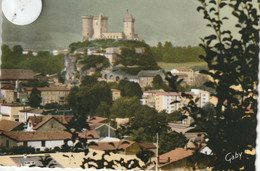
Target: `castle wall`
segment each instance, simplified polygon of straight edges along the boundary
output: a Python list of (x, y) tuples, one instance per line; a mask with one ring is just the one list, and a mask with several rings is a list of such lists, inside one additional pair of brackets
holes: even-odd
[(103, 37), (101, 38), (110, 39), (124, 39), (124, 34), (122, 33), (103, 33)]

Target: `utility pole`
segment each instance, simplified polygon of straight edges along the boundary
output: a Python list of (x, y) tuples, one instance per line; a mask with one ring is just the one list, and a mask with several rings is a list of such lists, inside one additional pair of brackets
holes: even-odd
[(156, 171), (158, 171), (159, 158), (158, 153), (159, 145), (158, 147), (159, 142), (158, 137), (158, 131), (156, 134), (156, 169), (155, 167)]

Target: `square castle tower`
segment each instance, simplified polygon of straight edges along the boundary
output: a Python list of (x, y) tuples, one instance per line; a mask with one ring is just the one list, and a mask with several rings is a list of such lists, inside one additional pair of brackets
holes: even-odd
[(98, 17), (88, 16), (82, 16), (82, 33), (83, 41), (87, 40), (104, 39), (115, 39), (134, 40), (140, 40), (139, 35), (134, 33), (134, 24), (135, 20), (132, 16), (127, 9), (127, 11), (123, 19), (124, 27), (124, 32), (118, 33), (109, 33), (108, 30), (108, 17), (105, 17), (101, 12)]

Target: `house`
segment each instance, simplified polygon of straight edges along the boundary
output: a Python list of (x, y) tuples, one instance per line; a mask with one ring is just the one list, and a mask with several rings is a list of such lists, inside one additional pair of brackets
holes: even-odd
[[(182, 97), (181, 93), (173, 92), (165, 92), (161, 90), (152, 90), (148, 91), (144, 91), (141, 101), (143, 105), (147, 105), (154, 108), (158, 111), (163, 111), (164, 109), (167, 113), (171, 113), (178, 110), (188, 103), (188, 101), (187, 99)], [(171, 103), (175, 101), (177, 101), (180, 103)]]
[[(27, 126), (26, 131), (47, 132), (46, 131), (50, 132), (51, 131), (64, 131), (68, 129), (68, 124), (72, 121), (73, 117), (74, 116), (30, 116), (27, 122)], [(94, 141), (98, 141), (100, 138), (99, 134), (96, 133), (98, 132), (94, 129), (90, 130), (85, 130), (81, 132), (78, 133), (79, 137), (88, 139), (89, 140)]]
[[(66, 98), (69, 94), (70, 90), (70, 88), (60, 87), (38, 87), (37, 90), (39, 90), (41, 93), (42, 101), (41, 105), (45, 105), (49, 103), (55, 103), (55, 102), (62, 105), (65, 104), (66, 104)], [(28, 94), (30, 94), (33, 89), (33, 87), (25, 87), (24, 90)]]
[(99, 137), (102, 138), (108, 137), (112, 137), (116, 138), (117, 137), (115, 132), (116, 130), (108, 124), (96, 123), (95, 124), (91, 124), (90, 126), (90, 130), (95, 130)]
[(107, 118), (99, 117), (96, 116), (92, 117), (88, 119), (87, 120), (88, 124), (89, 122), (90, 130), (95, 130), (99, 137), (103, 139), (103, 138), (107, 137), (111, 137), (115, 138), (117, 137), (115, 131), (115, 129), (108, 124), (104, 124), (109, 120)]
[(176, 149), (166, 153), (159, 156), (159, 170), (172, 170), (177, 171), (181, 170), (182, 171), (186, 171), (193, 170), (193, 162), (188, 158), (191, 158), (194, 152), (193, 150), (189, 150), (182, 148), (176, 148)]
[(24, 123), (20, 122), (13, 121), (7, 120), (0, 120), (0, 131), (14, 131), (23, 130), (24, 128)]
[(207, 103), (210, 101), (210, 93), (207, 91), (202, 90), (198, 89), (191, 89), (191, 91), (197, 99), (198, 97), (199, 99), (197, 103), (198, 107), (202, 107)]
[(63, 131), (67, 129), (66, 125), (73, 119), (73, 116), (31, 116), (28, 118), (27, 125), (27, 131)]
[(132, 155), (136, 155), (139, 151), (140, 153), (141, 149), (138, 143), (133, 141), (123, 140), (119, 141), (109, 142), (98, 142), (95, 144), (89, 144), (89, 148), (92, 149), (103, 151), (112, 151), (120, 153), (118, 154)]
[(46, 112), (45, 110), (37, 108), (25, 108), (27, 109), (20, 110), (18, 113), (19, 118), (19, 122), (27, 122), (28, 118), (31, 116), (43, 116)]
[(42, 132), (44, 131), (27, 132), (17, 131), (3, 132), (4, 131), (0, 132), (0, 141), (1, 147), (5, 147), (24, 146), (29, 146), (34, 147), (37, 151), (41, 151), (47, 148), (53, 148), (57, 146), (59, 147), (65, 143), (66, 142), (68, 142), (68, 145), (73, 145), (72, 140), (71, 142), (72, 136), (72, 134), (68, 132), (64, 131), (49, 131)]
[(183, 79), (183, 82), (187, 83), (188, 85), (192, 85), (194, 84), (194, 80), (195, 76), (194, 75), (194, 71), (191, 69), (174, 69), (170, 71), (172, 72), (171, 73), (176, 76), (178, 76), (178, 80)]
[(155, 155), (156, 153), (156, 146), (152, 143), (139, 143), (139, 145), (142, 151), (152, 151)]
[(85, 121), (88, 122), (89, 124), (104, 123), (108, 121), (108, 118), (101, 117), (95, 116), (91, 117), (90, 117)]
[(20, 82), (23, 81), (23, 82), (25, 81), (34, 80), (35, 78), (35, 74), (32, 70), (20, 69), (1, 69), (0, 72), (1, 72), (0, 83), (0, 88), (7, 87), (11, 87), (17, 89)]
[(17, 97), (17, 93), (14, 87), (4, 87), (0, 89), (1, 99), (6, 103), (11, 103), (16, 101)]
[(162, 80), (166, 79), (165, 78), (165, 75), (162, 70), (144, 70), (140, 71), (137, 75), (137, 76), (139, 79), (139, 84), (141, 88), (148, 87), (146, 86), (151, 86), (152, 88), (152, 82), (154, 77), (157, 75), (161, 76)]
[(176, 131), (175, 132), (184, 134), (190, 130), (195, 128), (193, 127), (192, 127), (188, 124), (174, 123), (169, 123), (168, 125), (171, 129), (172, 131)]
[(121, 97), (121, 93), (120, 90), (115, 89), (111, 89), (112, 95), (112, 100), (114, 101), (120, 98)]
[(23, 104), (15, 103), (11, 104), (0, 104), (0, 113), (1, 117), (0, 118), (8, 120), (17, 121), (19, 121), (19, 116), (18, 114), (20, 110), (28, 108), (28, 106), (24, 106)]

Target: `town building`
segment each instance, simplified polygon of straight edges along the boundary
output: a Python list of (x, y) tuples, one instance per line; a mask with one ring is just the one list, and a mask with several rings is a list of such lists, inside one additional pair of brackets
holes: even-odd
[[(42, 100), (41, 105), (45, 105), (49, 103), (55, 103), (62, 104), (60, 105), (66, 104), (66, 98), (69, 94), (70, 90), (70, 88), (60, 87), (38, 87), (37, 90), (39, 90), (41, 93)], [(25, 93), (30, 94), (33, 89), (33, 87), (25, 87), (24, 90)]]
[(176, 76), (178, 76), (179, 81), (181, 79), (183, 79), (183, 82), (188, 84), (189, 85), (193, 85), (194, 81), (194, 71), (191, 69), (175, 69), (171, 70), (171, 73)]
[(64, 131), (49, 131), (45, 132), (39, 131), (31, 132), (15, 131), (11, 131), (9, 132), (0, 132), (0, 143), (1, 147), (5, 147), (24, 146), (30, 146), (34, 148), (38, 151), (42, 151), (47, 148), (50, 148), (59, 147), (63, 145), (65, 141), (67, 141), (69, 146), (74, 144), (71, 140), (72, 138), (72, 134), (68, 132)]
[(193, 150), (189, 150), (182, 148), (176, 148), (176, 149), (166, 153), (159, 156), (159, 170), (182, 170), (184, 171), (193, 170), (193, 164), (191, 159), (190, 159), (193, 155), (194, 151)]
[(117, 39), (136, 40), (140, 40), (139, 36), (135, 32), (135, 25), (134, 27), (135, 20), (128, 10), (127, 11), (123, 19), (124, 27), (124, 31), (122, 32), (114, 33), (108, 32), (108, 17), (104, 16), (101, 12), (98, 17), (88, 16), (82, 16), (82, 39), (83, 41), (87, 40), (104, 39)]
[(0, 119), (2, 119), (14, 121), (19, 121), (19, 114), (18, 116), (19, 111), (25, 109), (29, 107), (27, 106), (25, 106), (21, 104), (0, 104)]
[(120, 98), (121, 97), (121, 93), (120, 90), (115, 89), (111, 89), (112, 95), (112, 100), (114, 101)]
[[(150, 90), (148, 91), (144, 91), (143, 94), (141, 101), (142, 104), (154, 108), (158, 111), (163, 111), (164, 109), (167, 113), (171, 113), (180, 109), (186, 105), (188, 104), (188, 100), (184, 96), (183, 98), (181, 93), (173, 92), (165, 92), (162, 90)], [(209, 92), (198, 89), (193, 89), (189, 92), (186, 92), (186, 94), (190, 94), (195, 98), (193, 99), (200, 98), (197, 102), (198, 107), (202, 107), (207, 103), (210, 101), (210, 94)], [(177, 103), (172, 103), (172, 102), (176, 102)]]
[(27, 109), (23, 109), (18, 112), (19, 120), (19, 122), (25, 122), (23, 123), (27, 122), (28, 118), (31, 116), (42, 116), (47, 113), (46, 112), (46, 111), (42, 109), (38, 108), (25, 108)]
[(191, 91), (197, 99), (198, 98), (200, 99), (197, 101), (197, 105), (200, 107), (202, 107), (207, 103), (210, 101), (210, 93), (207, 91), (202, 90), (198, 89), (191, 89)]

